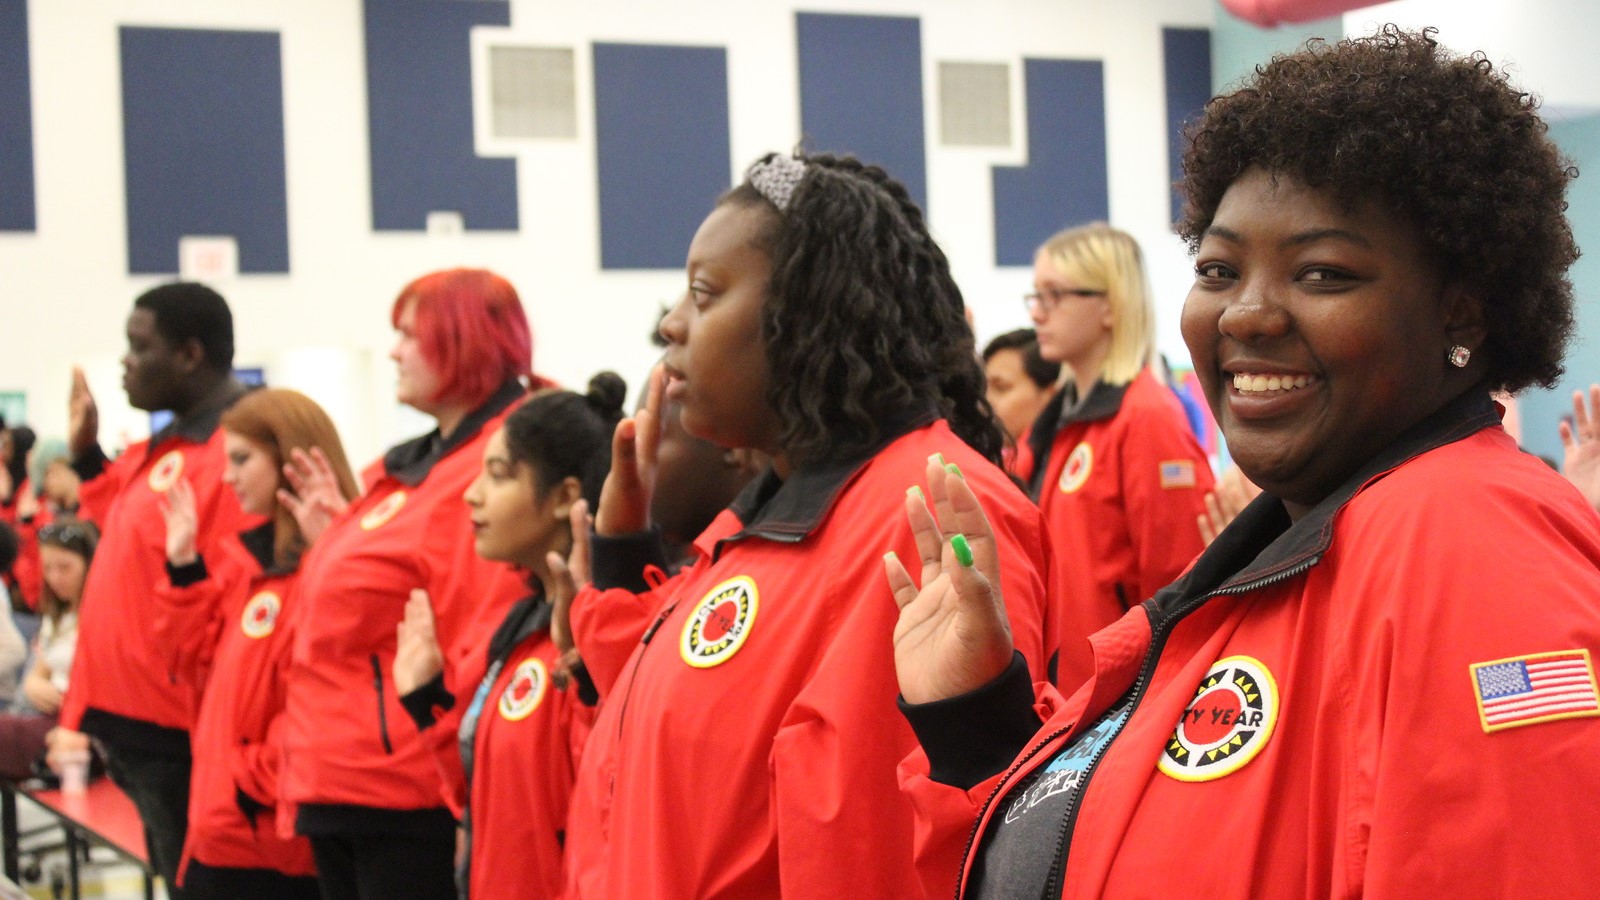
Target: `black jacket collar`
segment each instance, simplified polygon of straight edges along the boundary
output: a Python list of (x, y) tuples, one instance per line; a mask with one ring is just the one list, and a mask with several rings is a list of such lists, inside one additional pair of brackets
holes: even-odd
[(815, 529), (844, 488), (865, 465), (885, 447), (905, 434), (934, 422), (940, 414), (929, 409), (905, 416), (900, 421), (885, 424), (882, 441), (864, 452), (846, 459), (801, 467), (792, 472), (787, 480), (781, 479), (772, 468), (744, 488), (729, 507), (744, 525), (742, 529), (718, 542), (714, 556), (718, 556), (726, 543), (754, 537), (785, 543), (798, 543)]
[(180, 437), (192, 443), (205, 443), (210, 439), (219, 425), (222, 414), (252, 389), (230, 377), (226, 386), (218, 395), (216, 399), (191, 412), (188, 416), (181, 418), (175, 416), (168, 424), (151, 436), (148, 446), (151, 453), (161, 444), (174, 437)]
[(1251, 502), (1202, 554), (1185, 576), (1157, 593), (1150, 601), (1152, 622), (1157, 623), (1182, 610), (1190, 600), (1216, 593), (1238, 593), (1316, 565), (1331, 544), (1336, 515), (1366, 484), (1418, 456), (1499, 423), (1499, 414), (1486, 393), (1473, 391), (1454, 400), (1400, 436), (1296, 522), (1291, 523), (1281, 500), (1264, 493)]
[(472, 440), (488, 421), (522, 397), (526, 391), (519, 382), (512, 380), (504, 384), (481, 405), (466, 416), (448, 439), (444, 439), (437, 428), (427, 434), (395, 446), (384, 455), (383, 464), (387, 475), (410, 487), (415, 487), (424, 481), (434, 465), (456, 448)]
[(296, 570), (297, 564), (278, 566), (275, 560), (275, 523), (271, 520), (240, 533), (239, 541), (259, 566), (264, 576), (286, 575)]
[(506, 659), (515, 648), (534, 633), (548, 630), (552, 616), (552, 606), (545, 602), (541, 586), (536, 583), (532, 585), (534, 592), (515, 603), (491, 638), (489, 646), (489, 657), (490, 661)]
[(1098, 380), (1082, 404), (1077, 404), (1076, 386), (1070, 381), (1052, 396), (1031, 427), (1028, 442), (1035, 463), (1029, 485), (1029, 495), (1037, 501), (1055, 436), (1063, 428), (1075, 423), (1098, 421), (1113, 417), (1119, 411), (1129, 384), (1113, 385)]

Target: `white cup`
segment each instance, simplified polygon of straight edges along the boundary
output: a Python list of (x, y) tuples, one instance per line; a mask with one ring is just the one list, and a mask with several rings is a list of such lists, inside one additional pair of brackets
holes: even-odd
[(61, 789), (64, 794), (83, 794), (87, 789), (90, 761), (90, 755), (87, 749), (81, 751), (71, 752), (64, 755), (61, 761), (60, 777)]

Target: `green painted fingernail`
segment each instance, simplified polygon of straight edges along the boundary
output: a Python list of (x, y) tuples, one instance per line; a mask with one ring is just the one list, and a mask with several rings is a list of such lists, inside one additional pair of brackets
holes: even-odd
[(964, 480), (964, 475), (956, 463), (947, 463), (945, 466), (946, 470)]
[(941, 453), (934, 453), (927, 458), (931, 462), (935, 462), (941, 466), (945, 466), (945, 461)]
[(950, 542), (959, 563), (964, 567), (972, 567), (974, 559), (970, 545), (964, 535), (957, 534), (951, 538)]
[(907, 495), (921, 501), (926, 501), (922, 489), (918, 485), (914, 485), (906, 490)]

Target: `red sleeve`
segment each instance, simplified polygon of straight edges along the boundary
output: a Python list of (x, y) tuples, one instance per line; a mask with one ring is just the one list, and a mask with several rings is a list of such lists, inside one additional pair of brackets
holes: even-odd
[(175, 682), (193, 688), (197, 699), (209, 673), (221, 631), (223, 598), (247, 576), (223, 554), (218, 554), (216, 563), (206, 560), (208, 572), (202, 580), (182, 587), (174, 586), (170, 577), (163, 576), (154, 593), (152, 624), (154, 639)]
[(1120, 443), (1122, 461), (1124, 513), (1137, 560), (1139, 579), (1136, 596), (1127, 598), (1129, 606), (1136, 605), (1178, 578), (1204, 547), (1196, 521), (1204, 511), (1204, 495), (1214, 487), (1214, 477), (1208, 460), (1177, 408), (1169, 416), (1164, 409), (1139, 409)]
[(618, 587), (602, 591), (588, 585), (581, 589), (572, 602), (570, 617), (573, 641), (602, 700), (609, 694), (641, 639), (660, 613), (664, 598), (672, 596), (675, 584), (684, 575), (680, 574), (654, 590), (638, 594)]
[(139, 462), (147, 450), (148, 442), (139, 442), (126, 450), (115, 460), (107, 462), (99, 475), (81, 482), (79, 490), (79, 506), (77, 512), (79, 518), (93, 522), (103, 530), (111, 505), (128, 479), (138, 467)]

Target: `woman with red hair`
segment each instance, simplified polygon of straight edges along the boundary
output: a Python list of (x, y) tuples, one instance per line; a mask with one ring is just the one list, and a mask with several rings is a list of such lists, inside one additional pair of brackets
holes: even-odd
[(460, 773), (442, 773), (430, 744), (454, 739), (454, 720), (448, 716), (423, 739), (404, 710), (390, 676), (396, 646), (395, 629), (412, 589), (426, 589), (433, 605), (447, 683), (458, 716), (474, 686), (454, 676), (487, 620), (490, 628), (525, 591), (513, 573), (479, 559), (460, 497), (476, 474), (485, 442), (530, 387), (547, 383), (531, 373), (531, 333), (519, 298), (510, 283), (488, 271), (460, 269), (423, 275), (400, 292), (390, 316), (398, 335), (390, 355), (397, 365), (397, 399), (437, 420), (435, 431), (393, 448), (364, 472), (365, 494), (342, 510), (326, 470), (313, 462), (292, 469), (299, 504), (314, 504), (335, 518), (301, 565), (303, 615), (290, 661), (281, 797), (296, 831), (311, 838), (324, 898), (453, 898), (454, 812), (446, 801)]

